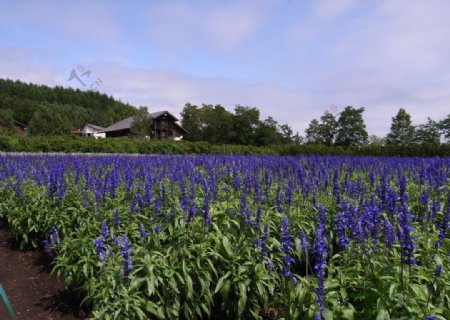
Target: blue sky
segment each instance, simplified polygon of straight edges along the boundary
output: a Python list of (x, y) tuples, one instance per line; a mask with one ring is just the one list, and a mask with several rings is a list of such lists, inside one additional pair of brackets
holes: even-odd
[(0, 0), (0, 77), (51, 85), (82, 87), (75, 79), (67, 82), (71, 69), (92, 71), (89, 77), (83, 77), (88, 83), (100, 78), (99, 90), (136, 106), (145, 105), (152, 111), (166, 109), (178, 115), (186, 102), (220, 104), (232, 110), (236, 104), (259, 107), (263, 118), (271, 115), (281, 123), (287, 123), (302, 134), (312, 118), (318, 118), (327, 110), (340, 111), (348, 105), (366, 107), (365, 120), (370, 134), (384, 135), (388, 132), (391, 120), (400, 107), (406, 107), (416, 125), (425, 122), (427, 115), (438, 121), (450, 113), (450, 1), (380, 0), (366, 1), (348, 0), (224, 1), (14, 1)]

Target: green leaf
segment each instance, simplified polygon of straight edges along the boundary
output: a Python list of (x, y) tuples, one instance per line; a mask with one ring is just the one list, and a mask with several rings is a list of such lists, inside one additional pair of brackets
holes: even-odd
[(232, 250), (228, 239), (225, 235), (222, 240), (223, 245), (227, 253), (230, 257), (233, 255), (233, 251)]
[(342, 311), (342, 315), (343, 319), (352, 320), (354, 319), (354, 310), (350, 309), (345, 309)]
[(215, 288), (214, 293), (216, 293), (220, 291), (223, 285), (224, 280), (226, 280), (231, 274), (231, 272), (229, 271), (219, 279)]
[(378, 313), (376, 319), (377, 320), (390, 320), (390, 316), (388, 311), (386, 309), (382, 308), (378, 311)]
[(240, 316), (244, 312), (247, 301), (247, 297), (246, 288), (245, 284), (241, 283), (239, 283), (239, 294), (240, 296), (238, 302), (238, 315)]

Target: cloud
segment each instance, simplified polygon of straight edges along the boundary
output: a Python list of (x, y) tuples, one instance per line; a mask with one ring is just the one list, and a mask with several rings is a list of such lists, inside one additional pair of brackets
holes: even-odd
[(253, 35), (259, 30), (274, 1), (233, 1), (229, 2), (210, 2), (203, 5), (181, 2), (166, 2), (149, 5), (147, 9), (148, 17), (145, 28), (142, 32), (143, 37), (150, 35), (150, 40), (158, 43), (180, 47), (188, 46), (197, 50), (201, 47), (201, 50), (216, 50), (215, 53), (226, 52), (238, 49)]
[[(437, 120), (449, 114), (450, 94), (450, 30), (450, 3), (438, 0), (422, 1), (387, 0), (373, 1), (339, 0), (331, 2), (319, 0), (314, 2), (290, 3), (271, 1), (240, 1), (195, 3), (177, 2), (132, 3), (84, 2), (71, 3), (43, 2), (38, 6), (30, 2), (15, 2), (5, 16), (0, 9), (0, 26), (8, 24), (10, 39), (0, 44), (0, 76), (53, 85), (68, 85), (67, 76), (74, 63), (86, 64), (103, 82), (99, 89), (138, 106), (145, 105), (154, 110), (164, 108), (178, 115), (186, 102), (221, 104), (231, 109), (237, 104), (260, 107), (263, 118), (271, 115), (281, 123), (287, 122), (302, 133), (312, 118), (318, 118), (333, 104), (341, 110), (348, 105), (367, 108), (364, 117), (370, 133), (385, 135), (389, 129), (391, 118), (404, 106), (416, 124), (425, 122), (427, 115)], [(93, 52), (71, 54), (67, 49), (74, 44), (91, 43)], [(46, 34), (57, 43), (54, 47), (46, 43)], [(30, 43), (29, 39), (38, 39), (40, 43)]]
[[(19, 34), (29, 39), (36, 38), (42, 41), (50, 41), (56, 35), (60, 41), (65, 41), (62, 39), (70, 39), (74, 42), (92, 42), (110, 46), (119, 44), (121, 35), (121, 27), (117, 20), (116, 6), (111, 3), (84, 1), (70, 2), (64, 1), (60, 2), (43, 0), (38, 3), (31, 1), (15, 2), (7, 6), (4, 4), (6, 14), (2, 17), (2, 24), (15, 33)], [(62, 33), (62, 38), (57, 34)], [(45, 29), (45, 33), (41, 32)]]
[(0, 47), (0, 78), (9, 78), (15, 80), (19, 80), (27, 82), (38, 83), (50, 85), (56, 85), (61, 83), (62, 79), (58, 74), (55, 69), (53, 69), (35, 64), (31, 62), (32, 52), (20, 48), (10, 47)]
[[(366, 107), (365, 117), (370, 133), (385, 134), (389, 129), (391, 117), (395, 115), (400, 107), (406, 107), (417, 123), (424, 122), (428, 115), (436, 119), (443, 118), (448, 112), (450, 89), (450, 43), (444, 39), (450, 39), (450, 3), (439, 1), (424, 2), (418, 1), (385, 1), (369, 2), (341, 1), (334, 2), (334, 8), (326, 6), (327, 1), (317, 1), (306, 19), (292, 23), (286, 33), (287, 41), (293, 41), (298, 48), (282, 67), (284, 72), (291, 74), (307, 74), (309, 82), (315, 84), (317, 89), (314, 99), (318, 105), (335, 104), (343, 108), (347, 105)], [(295, 58), (294, 54), (300, 55), (299, 59)]]
[(306, 93), (284, 88), (274, 83), (257, 82), (249, 84), (242, 83), (223, 78), (200, 77), (174, 71), (149, 69), (132, 69), (115, 66), (103, 66), (97, 69), (98, 73), (102, 75), (103, 82), (102, 89), (108, 92), (114, 92), (115, 96), (136, 105), (146, 105), (152, 110), (167, 109), (175, 114), (179, 114), (184, 106), (188, 102), (199, 105), (203, 103), (210, 104), (221, 104), (231, 111), (237, 104), (260, 108), (262, 118), (272, 115), (281, 123), (289, 123), (295, 130), (300, 130), (300, 127), (306, 126), (310, 119), (304, 115), (310, 113), (311, 97)]

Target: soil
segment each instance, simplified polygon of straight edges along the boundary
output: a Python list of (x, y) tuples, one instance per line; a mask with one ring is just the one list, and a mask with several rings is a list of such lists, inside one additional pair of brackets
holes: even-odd
[[(62, 280), (53, 275), (50, 275), (51, 265), (51, 260), (47, 257), (42, 252), (34, 250), (20, 250), (10, 233), (5, 223), (0, 220), (0, 281), (8, 296), (12, 306), (19, 320), (38, 320), (42, 319), (51, 320), (65, 320), (84, 319), (88, 317), (88, 313), (80, 308), (80, 300), (74, 293), (66, 289)], [(0, 320), (11, 319), (1, 299), (0, 300)]]

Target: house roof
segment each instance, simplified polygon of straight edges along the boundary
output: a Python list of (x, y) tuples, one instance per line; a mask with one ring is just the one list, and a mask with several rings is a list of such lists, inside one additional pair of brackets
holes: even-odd
[(179, 128), (185, 133), (190, 133), (180, 125), (176, 123), (174, 123), (175, 126)]
[(117, 131), (121, 130), (130, 129), (132, 124), (134, 121), (133, 116), (126, 118), (100, 131), (102, 133), (106, 132)]
[[(98, 131), (101, 133), (117, 131), (123, 130), (130, 129), (134, 121), (134, 117), (132, 116), (131, 116), (120, 121), (106, 128), (102, 128), (102, 130)], [(178, 119), (169, 112), (167, 111), (160, 111), (158, 112), (150, 113), (150, 117), (153, 119), (156, 119), (164, 115), (168, 115), (176, 121), (178, 121)], [(188, 131), (186, 130), (180, 125), (175, 122), (174, 122), (175, 126), (181, 129), (183, 132), (188, 133)]]
[(176, 121), (180, 120), (177, 118), (169, 112), (167, 111), (157, 111), (159, 112), (150, 113), (151, 118), (155, 119), (166, 114), (170, 116)]
[(15, 125), (19, 126), (23, 128), (26, 128), (27, 126), (27, 125), (19, 121), (15, 120), (14, 121)]
[(89, 126), (94, 129), (98, 131), (105, 129), (104, 127), (99, 126), (87, 123), (86, 126)]

